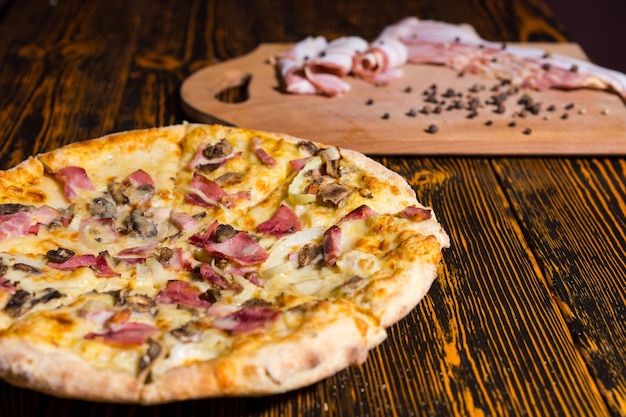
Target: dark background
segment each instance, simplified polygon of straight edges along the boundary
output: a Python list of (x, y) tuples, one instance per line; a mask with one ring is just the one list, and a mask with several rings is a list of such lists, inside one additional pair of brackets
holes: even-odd
[(545, 0), (552, 10), (557, 18), (565, 27), (570, 38), (579, 44), (594, 63), (626, 73), (626, 0)]

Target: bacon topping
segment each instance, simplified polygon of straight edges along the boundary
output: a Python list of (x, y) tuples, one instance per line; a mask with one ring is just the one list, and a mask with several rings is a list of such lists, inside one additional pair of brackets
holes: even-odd
[(254, 136), (250, 141), (252, 148), (255, 153), (259, 158), (263, 164), (269, 167), (273, 167), (276, 166), (277, 162), (274, 158), (267, 153), (261, 146), (261, 140), (258, 136)]
[(175, 280), (169, 280), (166, 287), (159, 292), (156, 298), (156, 302), (163, 304), (179, 304), (190, 307), (201, 308), (208, 308), (212, 304), (201, 298), (202, 293), (197, 289), (185, 281)]
[(241, 334), (258, 332), (276, 320), (280, 315), (280, 311), (270, 307), (262, 306), (246, 306), (231, 314), (216, 319), (212, 322), (216, 328), (227, 331), (231, 334)]
[(26, 208), (22, 211), (18, 211), (12, 214), (0, 214), (0, 240), (4, 240), (28, 234), (36, 234), (38, 230), (37, 224), (49, 224), (56, 219), (59, 215), (57, 211), (47, 206), (43, 206), (36, 209)]
[(233, 287), (223, 276), (218, 273), (208, 264), (203, 264), (198, 267), (198, 272), (203, 279), (212, 284), (222, 289), (232, 289)]
[(341, 230), (338, 226), (334, 225), (328, 229), (324, 232), (323, 241), (323, 252), (324, 260), (327, 265), (334, 266), (338, 257), (340, 253)]
[(126, 322), (120, 325), (117, 325), (112, 329), (104, 333), (88, 333), (85, 337), (85, 339), (94, 340), (101, 340), (104, 342), (121, 345), (142, 345), (147, 341), (149, 337), (157, 333), (158, 329), (152, 325), (136, 322)]
[(94, 187), (86, 172), (83, 168), (74, 166), (69, 166), (64, 168), (63, 168), (55, 173), (58, 178), (64, 183), (64, 195), (70, 200), (74, 200), (78, 195), (78, 191), (81, 190), (89, 191), (94, 190)]
[(364, 220), (372, 216), (377, 214), (376, 212), (366, 205), (362, 205), (357, 208), (353, 210), (340, 219), (339, 222), (340, 223), (347, 221), (356, 220)]
[(187, 196), (186, 201), (189, 203), (205, 207), (216, 206), (221, 199), (227, 195), (227, 193), (213, 181), (199, 174), (194, 174), (190, 186), (192, 190)]
[(255, 241), (245, 232), (239, 232), (231, 238), (223, 242), (219, 243), (208, 241), (203, 242), (202, 248), (212, 255), (221, 258), (233, 261), (243, 266), (260, 264), (268, 258), (269, 254)]
[(129, 175), (124, 181), (124, 183), (128, 183), (133, 185), (137, 187), (143, 185), (150, 185), (154, 187), (155, 183), (152, 177), (146, 172), (141, 169), (139, 169)]
[(225, 139), (221, 139), (218, 143), (201, 148), (198, 151), (192, 160), (188, 163), (188, 168), (193, 171), (212, 171), (223, 165), (228, 160), (239, 156), (242, 152), (234, 152), (231, 144)]
[(412, 206), (407, 207), (399, 213), (400, 216), (409, 219), (417, 221), (421, 221), (425, 220), (430, 219), (432, 215), (432, 211), (430, 209)]
[(182, 230), (186, 230), (194, 228), (197, 224), (197, 220), (192, 216), (184, 212), (173, 212), (170, 217), (175, 226)]
[(282, 203), (271, 218), (257, 226), (257, 231), (271, 235), (281, 237), (302, 230), (302, 225), (296, 213), (292, 209)]
[(61, 263), (49, 262), (46, 265), (52, 268), (59, 270), (74, 270), (81, 267), (89, 267), (93, 269), (96, 275), (96, 276), (105, 278), (110, 277), (119, 276), (120, 274), (114, 271), (109, 265), (104, 254), (101, 254), (97, 257), (90, 254), (84, 254), (71, 257), (66, 261)]

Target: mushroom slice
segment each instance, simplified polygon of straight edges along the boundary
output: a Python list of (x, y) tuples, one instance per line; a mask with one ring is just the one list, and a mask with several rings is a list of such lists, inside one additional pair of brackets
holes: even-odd
[(334, 183), (330, 183), (321, 187), (318, 192), (317, 195), (321, 198), (323, 202), (329, 202), (336, 206), (350, 193), (351, 189), (343, 184)]

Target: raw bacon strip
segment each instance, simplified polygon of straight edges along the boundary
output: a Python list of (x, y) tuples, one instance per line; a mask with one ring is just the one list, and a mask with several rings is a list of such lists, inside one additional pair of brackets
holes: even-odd
[(626, 75), (622, 73), (598, 66), (588, 62), (555, 54), (551, 55), (538, 48), (516, 47), (483, 40), (470, 25), (458, 25), (429, 20), (421, 21), (412, 16), (386, 28), (381, 36), (394, 37), (408, 46), (409, 62), (445, 65), (457, 71), (471, 73), (501, 80), (506, 80), (517, 86), (537, 89), (552, 88), (574, 89), (579, 88), (589, 88), (614, 91), (626, 101)]
[(204, 308), (210, 307), (211, 303), (201, 298), (200, 297), (202, 293), (194, 287), (186, 282), (178, 280), (169, 280), (166, 287), (157, 294), (156, 301), (162, 304), (181, 304), (189, 307)]
[(259, 158), (263, 164), (269, 167), (273, 167), (277, 164), (276, 160), (267, 153), (261, 146), (261, 141), (258, 136), (254, 136), (250, 141), (252, 148), (255, 153)]
[(77, 191), (81, 190), (90, 191), (94, 190), (94, 187), (86, 172), (83, 168), (74, 166), (68, 166), (56, 172), (55, 175), (60, 178), (64, 185), (64, 194), (70, 201), (75, 199), (78, 195)]
[(158, 329), (152, 325), (136, 322), (126, 322), (115, 328), (104, 333), (88, 333), (85, 337), (85, 339), (94, 340), (94, 339), (101, 340), (108, 343), (124, 345), (140, 345), (145, 343), (149, 337), (159, 332)]
[(209, 254), (225, 259), (233, 261), (243, 266), (260, 264), (268, 258), (268, 253), (256, 242), (244, 232), (239, 232), (231, 238), (223, 242), (219, 243), (208, 241), (204, 242), (202, 246)]
[(366, 205), (362, 205), (355, 209), (340, 219), (338, 223), (341, 223), (346, 221), (357, 220), (363, 220), (377, 214), (376, 212)]
[(277, 65), (281, 75), (282, 87), (283, 91), (294, 94), (316, 94), (317, 90), (313, 83), (307, 79), (304, 73), (304, 65), (310, 59), (317, 56), (321, 51), (325, 49), (328, 43), (324, 37), (319, 36), (317, 37), (308, 37), (295, 44), (293, 47), (276, 57), (277, 61)]
[(257, 226), (257, 231), (271, 235), (281, 237), (302, 230), (302, 226), (298, 217), (294, 211), (283, 203), (275, 212), (271, 218)]
[(324, 260), (327, 265), (334, 266), (340, 253), (341, 230), (338, 226), (334, 225), (325, 231), (323, 238), (323, 252)]
[(352, 72), (357, 76), (375, 84), (386, 84), (401, 77), (403, 73), (402, 67), (408, 62), (408, 50), (405, 44), (398, 40), (392, 37), (378, 37), (365, 52), (357, 54), (354, 58)]
[(347, 76), (352, 70), (353, 59), (356, 54), (364, 52), (368, 49), (368, 43), (365, 39), (355, 36), (337, 38), (330, 42), (323, 51), (322, 51), (313, 59), (309, 60), (305, 66), (310, 71), (317, 74), (322, 73), (333, 74), (339, 77)]
[(227, 331), (232, 334), (237, 334), (252, 333), (259, 330), (272, 323), (280, 316), (280, 311), (270, 307), (260, 306), (247, 306), (231, 314), (216, 319), (212, 322), (216, 328)]

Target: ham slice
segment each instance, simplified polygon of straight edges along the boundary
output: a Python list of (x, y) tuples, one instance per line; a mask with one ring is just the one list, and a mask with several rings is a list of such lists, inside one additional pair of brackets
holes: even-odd
[(110, 277), (119, 276), (120, 274), (114, 271), (109, 265), (106, 259), (105, 255), (101, 254), (97, 257), (90, 254), (72, 256), (71, 258), (64, 262), (60, 263), (48, 262), (46, 265), (54, 269), (65, 271), (66, 270), (74, 270), (81, 267), (89, 267), (93, 269), (96, 275), (96, 276), (105, 278)]
[(207, 241), (202, 244), (202, 248), (212, 255), (221, 258), (233, 261), (244, 266), (260, 264), (267, 259), (269, 255), (260, 245), (244, 232), (239, 232), (226, 241), (219, 243)]
[(199, 297), (203, 294), (197, 289), (185, 281), (175, 280), (171, 280), (167, 283), (166, 287), (157, 294), (156, 301), (162, 304), (179, 304), (190, 307), (201, 308), (206, 308), (210, 307), (211, 303)]
[(104, 333), (89, 333), (84, 337), (87, 339), (98, 339), (108, 343), (123, 345), (140, 345), (145, 343), (149, 337), (159, 332), (158, 329), (152, 325), (136, 322), (126, 322)]
[(340, 253), (341, 230), (338, 226), (334, 225), (328, 229), (324, 232), (323, 239), (323, 254), (325, 263), (330, 266), (334, 266)]
[(54, 175), (64, 183), (64, 194), (71, 202), (77, 197), (79, 191), (90, 191), (94, 190), (94, 187), (84, 168), (73, 166), (68, 166), (57, 171)]
[(294, 211), (283, 203), (274, 213), (271, 218), (261, 223), (257, 227), (257, 231), (271, 235), (281, 237), (302, 230), (302, 226), (298, 217)]
[(148, 185), (155, 186), (155, 182), (151, 176), (143, 170), (139, 169), (140, 170), (135, 171), (128, 176), (123, 182), (130, 184), (134, 186)]
[(378, 214), (372, 209), (366, 205), (361, 205), (340, 219), (339, 222), (340, 223), (347, 221), (356, 220), (364, 220), (372, 216)]
[(278, 319), (280, 315), (280, 311), (270, 307), (262, 306), (246, 306), (235, 312), (225, 316), (217, 318), (213, 321), (213, 325), (217, 328), (228, 332), (232, 334), (243, 334), (252, 333), (261, 330)]
[(267, 153), (261, 146), (261, 142), (259, 136), (254, 136), (250, 142), (253, 150), (257, 156), (263, 164), (269, 167), (273, 167), (277, 164), (276, 160)]
[(194, 174), (194, 175), (190, 184), (191, 191), (187, 196), (186, 201), (192, 204), (208, 207), (209, 206), (216, 206), (222, 198), (228, 194), (218, 185), (213, 181), (199, 174)]
[(59, 212), (47, 206), (34, 209), (27, 208), (23, 211), (19, 211), (15, 213), (11, 214), (0, 215), (0, 241), (29, 234), (36, 234), (38, 230), (38, 225), (43, 224), (47, 225), (59, 217)]

